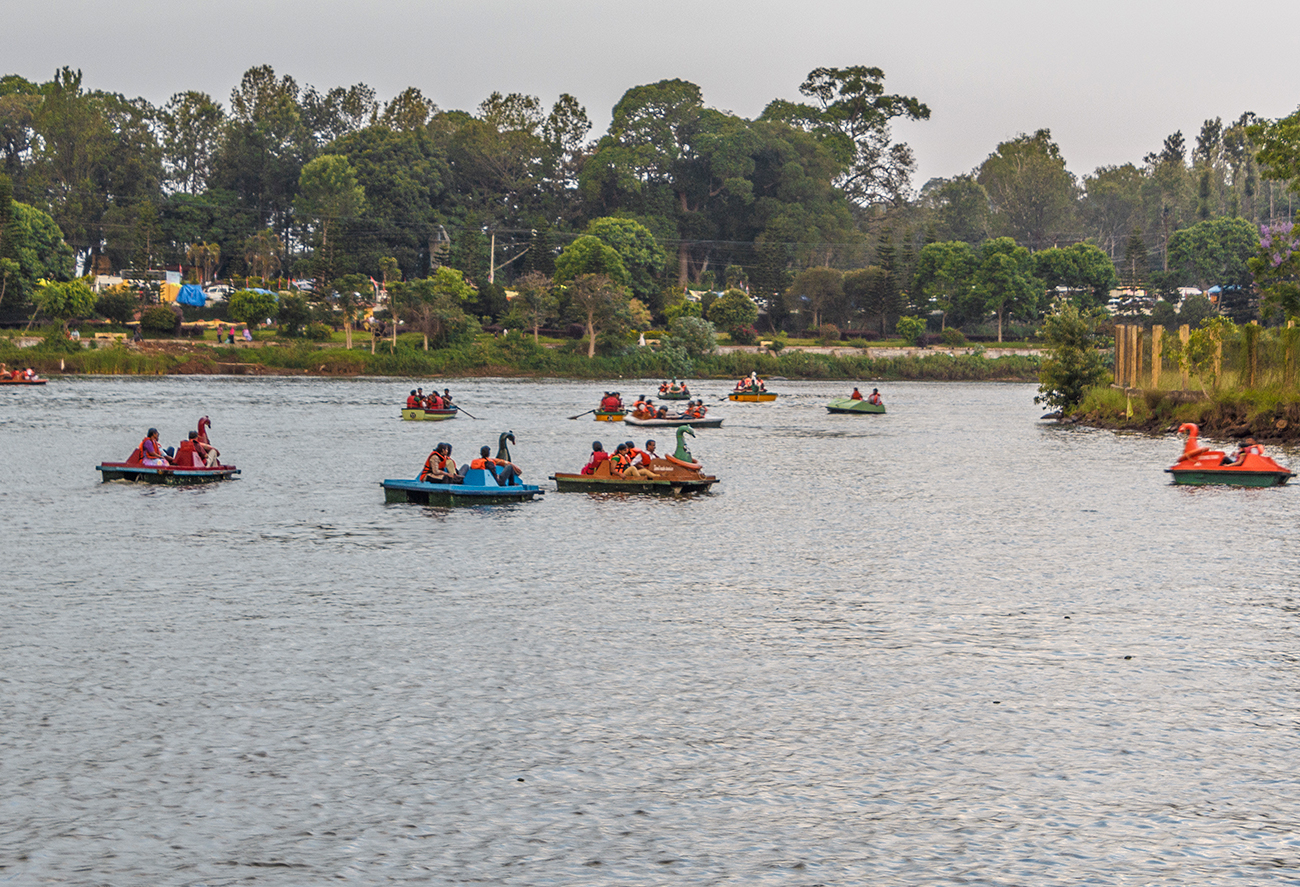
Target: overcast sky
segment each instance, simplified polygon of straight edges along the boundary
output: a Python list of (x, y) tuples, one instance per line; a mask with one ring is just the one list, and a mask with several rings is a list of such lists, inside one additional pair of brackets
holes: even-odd
[(915, 148), (919, 168), (914, 184), (971, 171), (1004, 139), (1048, 127), (1074, 173), (1084, 175), (1103, 165), (1138, 162), (1177, 129), (1191, 147), (1205, 118), (1222, 117), (1226, 124), (1248, 110), (1269, 118), (1285, 116), (1300, 106), (1300, 77), (1294, 76), (1300, 6), (1296, 0), (1258, 0), (1239, 7), (1205, 1), (1094, 0), (1085, 3), (947, 0), (809, 0), (803, 3), (663, 0), (651, 3), (581, 3), (574, 0), (375, 0), (369, 2), (274, 0), (191, 3), (155, 0), (110, 4), (88, 0), (4, 0), (0, 71), (43, 81), (62, 65), (83, 70), (85, 86), (165, 102), (175, 91), (202, 90), (225, 104), (245, 69), (262, 63), (320, 89), (365, 82), (384, 100), (413, 85), (444, 109), (472, 110), (492, 91), (538, 94), (548, 106), (561, 92), (571, 93), (585, 106), (598, 135), (608, 124), (611, 109), (628, 87), (678, 77), (699, 84), (709, 105), (752, 119), (775, 97), (799, 101), (798, 86), (813, 67), (863, 64), (883, 68), (888, 91), (917, 97), (931, 107), (930, 121), (898, 125), (895, 136)]

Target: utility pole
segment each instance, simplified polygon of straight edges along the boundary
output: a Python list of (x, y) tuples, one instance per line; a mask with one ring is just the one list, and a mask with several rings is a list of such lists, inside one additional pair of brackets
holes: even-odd
[(487, 282), (494, 283), (495, 263), (495, 232), (494, 230), (491, 232), (490, 243), (489, 277)]

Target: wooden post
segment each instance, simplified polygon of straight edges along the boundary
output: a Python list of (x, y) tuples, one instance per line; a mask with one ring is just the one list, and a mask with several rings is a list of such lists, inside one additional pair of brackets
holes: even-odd
[(1184, 357), (1180, 362), (1181, 380), (1181, 386), (1183, 390), (1187, 389), (1189, 382), (1189, 372), (1185, 356), (1189, 341), (1190, 335), (1190, 327), (1186, 323), (1179, 326), (1179, 338)]
[(1247, 388), (1256, 388), (1258, 363), (1258, 339), (1260, 329), (1256, 321), (1251, 321), (1244, 330), (1247, 351), (1246, 358), (1247, 380)]
[(1284, 385), (1289, 386), (1294, 385), (1295, 371), (1295, 360), (1294, 349), (1296, 336), (1294, 320), (1288, 320), (1286, 329), (1283, 335), (1284, 367)]
[(1151, 348), (1151, 389), (1159, 389), (1162, 366), (1162, 343), (1164, 328), (1160, 325), (1154, 325), (1152, 329)]
[(1140, 326), (1134, 324), (1127, 327), (1128, 340), (1126, 344), (1125, 353), (1127, 363), (1126, 376), (1126, 388), (1136, 387), (1139, 381), (1141, 332)]
[(1122, 374), (1123, 330), (1123, 325), (1117, 324), (1114, 327), (1114, 350), (1113, 373), (1113, 384), (1118, 385), (1122, 385)]

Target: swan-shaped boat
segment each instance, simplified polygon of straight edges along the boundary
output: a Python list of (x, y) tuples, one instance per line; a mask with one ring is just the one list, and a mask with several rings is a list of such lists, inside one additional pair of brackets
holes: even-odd
[(1204, 485), (1213, 484), (1258, 487), (1282, 486), (1295, 474), (1263, 454), (1262, 447), (1253, 447), (1260, 452), (1247, 452), (1237, 461), (1230, 459), (1225, 452), (1201, 446), (1198, 438), (1199, 430), (1195, 423), (1179, 425), (1178, 434), (1188, 433), (1183, 453), (1174, 465), (1164, 470), (1171, 474), (1174, 484), (1187, 485)]
[(549, 478), (555, 481), (559, 492), (625, 492), (676, 495), (708, 491), (717, 480), (715, 476), (704, 474), (700, 463), (691, 455), (684, 442), (684, 434), (696, 435), (688, 425), (677, 428), (677, 447), (673, 455), (654, 458), (649, 467), (656, 475), (655, 480), (619, 476), (612, 473), (609, 460), (602, 460), (591, 475), (576, 473), (556, 473)]

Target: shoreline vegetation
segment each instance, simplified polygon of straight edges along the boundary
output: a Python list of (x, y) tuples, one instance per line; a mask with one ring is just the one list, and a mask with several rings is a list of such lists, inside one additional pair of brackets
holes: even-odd
[(291, 343), (259, 341), (254, 345), (221, 346), (162, 339), (82, 349), (78, 344), (51, 342), (20, 350), (0, 338), (0, 360), (31, 367), (43, 375), (160, 375), (193, 374), (414, 377), (496, 377), (598, 380), (621, 378), (735, 379), (756, 372), (761, 376), (805, 380), (868, 379), (883, 381), (978, 381), (1031, 382), (1037, 380), (1041, 361), (1036, 353), (986, 357), (979, 348), (969, 353), (930, 351), (878, 358), (859, 353), (826, 354), (789, 347), (775, 354), (767, 351), (736, 351), (686, 358), (678, 351), (657, 351), (644, 347), (619, 355), (587, 357), (585, 353), (535, 344), (530, 337), (513, 336), (502, 338), (485, 337), (463, 346), (425, 350), (401, 340), (394, 349), (387, 340), (379, 342), (373, 355), (369, 347), (346, 349), (298, 341)]
[(1155, 390), (1103, 387), (1090, 390), (1078, 408), (1059, 420), (1062, 424), (1075, 424), (1102, 429), (1161, 435), (1175, 433), (1180, 424), (1196, 423), (1203, 438), (1223, 440), (1253, 437), (1262, 443), (1300, 445), (1300, 392), (1278, 388), (1221, 391), (1208, 394), (1195, 390)]

